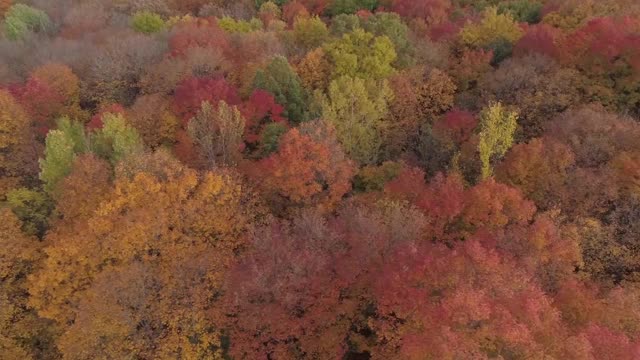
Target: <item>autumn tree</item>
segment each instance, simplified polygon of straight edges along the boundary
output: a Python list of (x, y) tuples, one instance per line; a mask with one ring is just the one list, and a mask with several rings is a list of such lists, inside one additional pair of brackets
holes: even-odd
[(216, 78), (189, 78), (180, 83), (175, 90), (174, 99), (174, 110), (183, 120), (185, 124), (199, 111), (203, 102), (208, 102), (212, 104), (218, 104), (219, 101), (224, 101), (230, 105), (238, 105), (241, 101), (239, 96), (235, 87), (230, 84), (221, 76)]
[(199, 47), (195, 46), (185, 50), (183, 56), (168, 57), (157, 63), (151, 65), (146, 68), (140, 80), (140, 85), (141, 89), (144, 94), (153, 94), (155, 93), (170, 94), (184, 81), (191, 78), (216, 78), (228, 74), (231, 69), (231, 65), (220, 48)]
[(517, 135), (517, 139), (528, 139), (539, 136), (544, 132), (545, 124), (558, 114), (579, 101), (579, 95), (576, 89), (578, 85), (578, 74), (574, 71), (567, 69), (563, 69), (551, 59), (540, 55), (532, 55), (521, 58), (505, 60), (496, 71), (485, 75), (478, 85), (483, 96), (488, 101), (499, 101), (506, 105), (517, 107), (520, 111)]
[(406, 18), (417, 19), (423, 22), (428, 28), (439, 24), (443, 22), (447, 19), (449, 13), (452, 9), (452, 3), (448, 0), (396, 0), (392, 1), (391, 10)]
[(21, 231), (21, 221), (7, 208), (0, 208), (0, 352), (3, 357), (14, 358), (31, 358), (54, 359), (59, 356), (52, 342), (55, 330), (50, 322), (37, 316), (33, 310), (27, 306), (28, 293), (26, 287), (26, 277), (35, 271), (42, 256), (41, 251), (41, 243), (34, 237), (26, 235)]
[(225, 269), (243, 242), (243, 234), (252, 216), (258, 215), (243, 187), (228, 175), (209, 173), (198, 174), (171, 161), (155, 161), (150, 158), (165, 157), (167, 153), (157, 153), (142, 163), (162, 165), (155, 168), (139, 169), (128, 176), (119, 177), (104, 199), (91, 214), (73, 227), (56, 229), (48, 238), (47, 257), (42, 268), (30, 280), (31, 305), (43, 316), (58, 322), (63, 333), (57, 344), (65, 357), (120, 357), (135, 354), (146, 357), (164, 357), (217, 358), (221, 356), (221, 327), (206, 320), (206, 313), (217, 301), (211, 294), (219, 290)]
[(242, 144), (242, 137), (245, 126), (245, 119), (241, 114), (237, 107), (228, 105), (225, 101), (220, 101), (215, 109), (209, 102), (203, 102), (200, 110), (190, 121), (188, 127), (189, 134), (197, 145), (200, 152), (210, 167), (234, 165), (241, 158)]
[[(249, 99), (242, 105), (241, 112), (243, 116), (246, 120), (244, 128), (243, 139), (248, 146), (250, 151), (254, 151), (258, 149), (265, 150), (264, 146), (270, 147), (269, 153), (273, 145), (277, 146), (277, 139), (269, 145), (265, 143), (265, 135), (269, 135), (268, 137), (275, 134), (276, 129), (280, 129), (286, 131), (287, 125), (287, 119), (283, 117), (284, 107), (276, 102), (274, 97), (269, 93), (263, 90), (256, 90), (251, 95)], [(266, 134), (268, 132), (272, 135)]]
[(0, 91), (0, 193), (0, 198), (4, 199), (8, 191), (37, 172), (34, 167), (36, 158), (35, 146), (30, 127), (30, 122), (25, 112), (12, 95), (6, 91)]
[(395, 202), (381, 202), (372, 207), (350, 204), (338, 212), (337, 216), (324, 216), (312, 211), (305, 211), (290, 222), (278, 222), (253, 233), (251, 251), (235, 265), (226, 282), (225, 311), (230, 337), (230, 355), (238, 357), (282, 356), (288, 359), (301, 353), (320, 358), (335, 358), (374, 355), (372, 346), (376, 341), (370, 324), (373, 319), (370, 291), (371, 279), (377, 275), (374, 269), (379, 266), (397, 244), (415, 243), (424, 229), (424, 217), (413, 208)]
[(82, 100), (98, 105), (106, 103), (119, 103), (125, 105), (132, 104), (140, 90), (139, 82), (145, 68), (150, 64), (158, 62), (162, 57), (166, 49), (166, 44), (157, 38), (135, 33), (127, 32), (119, 36), (109, 37), (104, 45), (99, 48), (96, 54), (92, 57), (88, 75), (83, 78)]
[(281, 137), (277, 152), (259, 162), (257, 168), (247, 169), (251, 176), (255, 176), (267, 193), (271, 193), (273, 206), (279, 205), (278, 196), (291, 206), (315, 206), (327, 210), (332, 209), (351, 188), (350, 180), (354, 173), (353, 164), (344, 154), (336, 140), (335, 131), (331, 125), (317, 120), (302, 129), (291, 129)]
[(514, 139), (514, 135), (517, 125), (518, 113), (507, 109), (500, 103), (494, 103), (485, 108), (480, 115), (479, 127), (480, 127), (478, 148), (481, 164), (482, 162), (482, 179), (486, 179), (492, 175), (492, 163), (494, 159), (502, 157), (512, 146)]
[(317, 48), (307, 53), (303, 59), (297, 64), (296, 69), (302, 83), (308, 91), (313, 91), (317, 89), (323, 90), (327, 88), (330, 80), (331, 70), (331, 65), (328, 60), (324, 51), (322, 48)]
[(376, 82), (344, 76), (331, 82), (328, 91), (328, 96), (322, 101), (322, 117), (335, 126), (337, 137), (350, 157), (361, 164), (369, 164), (374, 163), (378, 160), (383, 139), (382, 135), (387, 127), (386, 118), (388, 110), (388, 103), (394, 97), (386, 81)]
[(564, 189), (569, 181), (568, 171), (574, 163), (574, 156), (569, 147), (552, 139), (536, 138), (527, 143), (517, 144), (508, 152), (504, 160), (497, 168), (496, 176), (500, 181), (518, 188), (530, 199), (536, 202), (537, 206), (543, 209), (548, 209), (561, 204)]
[(418, 110), (421, 115), (422, 121), (428, 123), (433, 123), (436, 118), (452, 108), (454, 101), (454, 96), (457, 88), (452, 79), (445, 73), (437, 69), (433, 69), (425, 75), (422, 83), (417, 86), (417, 92)]
[(152, 148), (156, 148), (163, 145), (169, 145), (175, 142), (175, 134), (180, 124), (178, 117), (173, 113), (170, 100), (161, 94), (139, 96), (129, 111), (129, 117), (132, 125), (137, 131), (146, 145)]

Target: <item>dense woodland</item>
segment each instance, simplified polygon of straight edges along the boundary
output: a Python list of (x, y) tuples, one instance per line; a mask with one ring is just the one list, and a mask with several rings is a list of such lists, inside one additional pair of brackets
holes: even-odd
[(0, 359), (179, 359), (448, 360), (503, 359), (640, 360), (640, 1), (627, 0), (0, 0)]

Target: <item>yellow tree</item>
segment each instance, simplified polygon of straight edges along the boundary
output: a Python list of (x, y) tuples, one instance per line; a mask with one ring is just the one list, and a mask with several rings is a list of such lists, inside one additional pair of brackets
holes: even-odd
[(483, 180), (489, 178), (492, 174), (492, 160), (504, 156), (513, 144), (515, 131), (517, 127), (517, 121), (518, 115), (516, 111), (511, 111), (499, 103), (493, 103), (481, 111), (479, 125), (480, 129), (478, 147), (482, 168), (481, 176)]
[(58, 344), (65, 357), (81, 359), (139, 357), (154, 358), (216, 359), (220, 357), (220, 329), (205, 317), (214, 305), (221, 281), (228, 264), (244, 243), (244, 233), (252, 217), (258, 214), (248, 193), (230, 174), (208, 172), (201, 174), (183, 167), (163, 152), (152, 155), (141, 155), (140, 161), (128, 157), (119, 167), (114, 186), (90, 215), (71, 225), (54, 228), (47, 238), (46, 259), (41, 270), (29, 279), (30, 303), (40, 315), (57, 321), (63, 332)]

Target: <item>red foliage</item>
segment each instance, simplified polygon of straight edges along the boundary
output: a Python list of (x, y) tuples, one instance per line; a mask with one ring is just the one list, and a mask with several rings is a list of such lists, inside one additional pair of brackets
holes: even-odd
[(305, 18), (310, 16), (309, 12), (305, 6), (300, 2), (296, 0), (296, 1), (289, 2), (282, 7), (282, 13), (283, 13), (282, 17), (285, 22), (290, 26), (292, 26), (296, 18), (299, 17)]
[(510, 224), (525, 224), (533, 218), (536, 208), (532, 201), (526, 200), (519, 190), (497, 182), (492, 179), (479, 184), (468, 190), (463, 218), (466, 224), (476, 228), (486, 228), (490, 230), (496, 230), (501, 229)]
[(299, 0), (302, 5), (312, 14), (315, 15), (319, 15), (323, 14), (325, 10), (331, 1), (329, 0)]
[(417, 18), (422, 20), (429, 25), (436, 25), (441, 23), (447, 18), (448, 14), (452, 8), (452, 3), (448, 0), (394, 0), (391, 6), (391, 10), (397, 13), (401, 16), (409, 18)]
[(192, 77), (184, 80), (179, 84), (175, 90), (174, 99), (174, 110), (176, 114), (182, 118), (185, 124), (200, 110), (202, 102), (208, 101), (212, 105), (218, 104), (221, 100), (230, 105), (239, 105), (241, 100), (235, 87), (231, 86), (223, 77), (203, 78)]
[(560, 43), (562, 34), (560, 30), (547, 24), (542, 23), (526, 27), (527, 31), (514, 47), (514, 54), (519, 55), (524, 55), (530, 53), (539, 53), (554, 58), (558, 58), (560, 55), (561, 47)]
[(598, 73), (605, 71), (610, 71), (615, 62), (622, 58), (636, 70), (640, 70), (640, 37), (638, 33), (640, 29), (640, 21), (634, 18), (624, 17), (620, 19), (607, 17), (605, 18), (597, 18), (588, 22), (585, 26), (567, 37), (563, 47), (564, 51), (560, 56), (566, 55), (567, 61), (580, 64), (589, 70)]
[(314, 134), (303, 134), (295, 127), (281, 137), (277, 152), (259, 162), (250, 172), (255, 175), (267, 193), (271, 193), (284, 199), (292, 205), (306, 205), (315, 206), (325, 210), (333, 208), (351, 188), (351, 178), (355, 172), (353, 163), (344, 156), (340, 149), (332, 148), (332, 141), (335, 137), (333, 128), (328, 128), (325, 139), (316, 139)]
[[(496, 252), (486, 248), (474, 241), (468, 241), (451, 250), (443, 246), (426, 243), (420, 246), (401, 249), (381, 270), (374, 287), (380, 318), (375, 324), (381, 347), (380, 352), (393, 356), (396, 346), (406, 358), (484, 358), (486, 347), (493, 348), (497, 356), (515, 351), (526, 357), (538, 357), (549, 346), (561, 344), (562, 329), (558, 312), (551, 305), (550, 300), (515, 263), (505, 260)], [(554, 333), (557, 337), (546, 337), (544, 333)]]
[(454, 141), (458, 144), (461, 144), (469, 140), (477, 124), (477, 120), (472, 113), (464, 110), (453, 109), (445, 114), (443, 117), (436, 121), (433, 128), (435, 132), (446, 136)]
[(26, 111), (33, 122), (37, 132), (41, 135), (46, 135), (50, 128), (54, 126), (55, 117), (63, 107), (65, 99), (63, 95), (59, 93), (52, 87), (40, 80), (35, 78), (31, 78), (23, 85), (18, 85), (10, 87), (10, 91)]
[(199, 20), (196, 22), (191, 22), (179, 26), (170, 37), (169, 42), (170, 52), (171, 56), (186, 56), (187, 50), (194, 47), (221, 49), (224, 53), (228, 48), (228, 43), (225, 32), (216, 25), (213, 20), (209, 21), (203, 20)]
[(592, 355), (595, 359), (610, 360), (632, 360), (640, 358), (640, 343), (636, 342), (631, 342), (628, 337), (621, 333), (613, 331), (605, 327), (593, 324), (582, 334), (590, 342)]
[(250, 144), (258, 142), (265, 126), (269, 123), (286, 123), (286, 118), (282, 117), (282, 112), (284, 111), (284, 107), (276, 102), (274, 97), (269, 93), (263, 90), (255, 90), (249, 99), (245, 102), (241, 108), (241, 114), (246, 118), (245, 129), (245, 141)]

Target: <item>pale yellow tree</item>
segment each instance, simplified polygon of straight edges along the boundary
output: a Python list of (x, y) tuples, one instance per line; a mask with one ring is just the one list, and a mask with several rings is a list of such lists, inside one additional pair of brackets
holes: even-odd
[(481, 176), (483, 180), (489, 178), (492, 174), (492, 161), (496, 158), (503, 157), (513, 144), (515, 131), (517, 127), (517, 123), (518, 113), (515, 111), (511, 111), (498, 102), (489, 105), (481, 111), (479, 125), (480, 129), (478, 147), (482, 168)]

